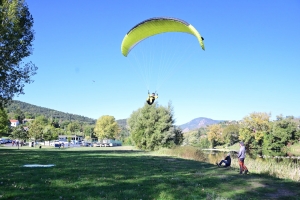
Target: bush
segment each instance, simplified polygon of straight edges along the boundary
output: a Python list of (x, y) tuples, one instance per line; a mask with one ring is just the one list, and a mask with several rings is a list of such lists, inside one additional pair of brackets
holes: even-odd
[(128, 137), (123, 140), (123, 145), (133, 146), (131, 145), (133, 145), (132, 141), (130, 137)]

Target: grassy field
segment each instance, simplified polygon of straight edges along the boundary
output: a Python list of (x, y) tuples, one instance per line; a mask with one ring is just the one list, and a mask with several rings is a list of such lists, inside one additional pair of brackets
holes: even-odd
[[(300, 199), (300, 183), (276, 178), (263, 174), (238, 175), (237, 169), (218, 168), (214, 165), (203, 162), (185, 159), (159, 154), (134, 150), (130, 147), (106, 148), (74, 148), (66, 149), (44, 148), (40, 149), (26, 148), (17, 149), (0, 147), (1, 162), (0, 181), (0, 199), (99, 199), (135, 199), (139, 200), (154, 199), (237, 199)], [(51, 168), (24, 168), (23, 164), (56, 164)]]

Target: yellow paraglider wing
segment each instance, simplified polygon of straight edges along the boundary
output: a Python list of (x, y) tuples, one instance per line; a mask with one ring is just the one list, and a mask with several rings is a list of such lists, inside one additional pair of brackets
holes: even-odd
[(167, 32), (182, 32), (191, 34), (195, 36), (198, 40), (203, 50), (205, 50), (203, 39), (198, 31), (190, 24), (184, 21), (179, 19), (162, 17), (160, 18), (152, 18), (144, 21), (138, 24), (131, 29), (125, 36), (122, 42), (121, 49), (122, 55), (127, 56), (132, 48), (141, 41), (149, 37), (159, 34)]

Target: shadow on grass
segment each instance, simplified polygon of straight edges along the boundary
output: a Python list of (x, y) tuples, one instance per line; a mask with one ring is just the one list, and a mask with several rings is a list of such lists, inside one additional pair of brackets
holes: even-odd
[[(171, 157), (149, 155), (142, 151), (121, 150), (119, 151), (112, 150), (62, 151), (56, 149), (52, 151), (44, 150), (24, 150), (0, 149), (1, 160), (0, 165), (1, 169), (0, 174), (0, 195), (5, 199), (105, 199), (219, 199), (299, 199), (299, 183), (290, 181), (277, 179), (266, 175), (238, 175), (237, 169), (223, 168), (219, 168), (211, 164)], [(52, 168), (27, 168), (21, 167), (25, 164), (55, 164), (56, 166)]]

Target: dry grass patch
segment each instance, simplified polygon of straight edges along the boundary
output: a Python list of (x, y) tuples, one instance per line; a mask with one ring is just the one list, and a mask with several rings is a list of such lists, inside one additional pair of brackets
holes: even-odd
[(166, 155), (171, 156), (175, 156), (181, 158), (192, 160), (201, 161), (207, 161), (207, 158), (203, 151), (198, 148), (189, 146), (178, 146), (176, 147), (171, 149), (163, 148), (155, 152), (155, 154)]

